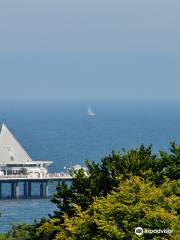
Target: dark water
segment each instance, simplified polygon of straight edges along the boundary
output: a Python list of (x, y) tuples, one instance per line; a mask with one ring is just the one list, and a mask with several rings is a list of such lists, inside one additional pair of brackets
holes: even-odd
[[(108, 153), (113, 149), (118, 151), (123, 147), (127, 148), (139, 146), (142, 143), (149, 144), (153, 143), (153, 149), (156, 153), (159, 149), (168, 150), (168, 145), (170, 141), (175, 140), (180, 144), (180, 102), (78, 102), (23, 102), (0, 102), (0, 119), (4, 120), (7, 125), (13, 132), (34, 160), (53, 160), (54, 164), (49, 171), (61, 171), (66, 166), (77, 164), (83, 164), (84, 159), (99, 161), (101, 157)], [(0, 231), (6, 231), (12, 223), (23, 222), (31, 222), (53, 212), (55, 206), (50, 203), (50, 199), (14, 200), (9, 200), (0, 200), (0, 211), (3, 215), (0, 219)], [(86, 116), (87, 106), (90, 104), (96, 113), (95, 119)], [(8, 195), (8, 187), (2, 191)], [(33, 190), (36, 191), (36, 186)]]

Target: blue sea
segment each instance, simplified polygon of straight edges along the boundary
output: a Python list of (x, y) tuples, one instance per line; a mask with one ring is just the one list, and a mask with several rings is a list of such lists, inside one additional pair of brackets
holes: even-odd
[[(146, 145), (153, 144), (153, 151), (157, 154), (159, 149), (168, 151), (169, 143), (174, 140), (180, 144), (180, 102), (172, 101), (111, 101), (112, 102), (104, 101), (44, 101), (4, 101), (0, 101), (0, 120), (4, 122), (14, 134), (34, 160), (52, 160), (54, 163), (49, 170), (51, 172), (63, 171), (64, 167), (69, 167), (76, 164), (83, 165), (85, 159), (100, 161), (102, 157), (109, 153), (113, 150), (120, 151), (122, 147), (127, 148), (136, 147), (143, 143)], [(7, 231), (12, 224), (24, 222), (29, 223), (52, 214), (56, 207), (47, 199), (18, 199), (20, 200), (6, 199), (0, 200), (0, 211), (2, 215), (0, 219), (0, 232)], [(97, 115), (94, 117), (88, 117), (86, 113), (89, 104)], [(9, 191), (8, 187), (2, 191), (8, 197)], [(51, 195), (55, 190), (54, 184), (50, 190)], [(38, 191), (34, 185), (34, 192)]]

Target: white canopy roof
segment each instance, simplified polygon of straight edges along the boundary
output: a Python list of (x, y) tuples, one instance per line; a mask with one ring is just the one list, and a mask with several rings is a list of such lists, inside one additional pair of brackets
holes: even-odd
[[(5, 124), (2, 124), (0, 128), (0, 165), (9, 164), (19, 164), (32, 163), (36, 163), (36, 161), (33, 161), (31, 158), (21, 145), (17, 140), (6, 126)], [(44, 160), (43, 162), (45, 162)]]

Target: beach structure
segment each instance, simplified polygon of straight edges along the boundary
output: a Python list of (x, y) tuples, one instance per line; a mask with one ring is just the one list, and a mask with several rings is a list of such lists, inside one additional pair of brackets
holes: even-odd
[(31, 158), (21, 145), (6, 126), (4, 123), (0, 128), (0, 176), (7, 175), (21, 175), (35, 176), (39, 177), (47, 175), (48, 171), (48, 167), (54, 162), (50, 161), (33, 161)]
[(22, 146), (11, 132), (4, 123), (0, 127), (0, 199), (2, 196), (2, 187), (3, 183), (11, 183), (11, 197), (19, 197), (19, 182), (23, 182), (24, 186), (23, 197), (31, 197), (32, 193), (31, 188), (31, 182), (35, 182), (40, 184), (40, 197), (48, 197), (48, 180), (61, 181), (68, 181), (73, 178), (67, 173), (69, 172), (51, 173), (48, 172), (48, 167), (54, 162), (50, 161), (43, 161), (45, 160), (35, 161), (31, 159), (31, 158)]

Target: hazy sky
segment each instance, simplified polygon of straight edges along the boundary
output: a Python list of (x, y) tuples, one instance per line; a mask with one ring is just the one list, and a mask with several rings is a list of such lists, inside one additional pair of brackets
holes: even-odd
[(15, 0), (0, 0), (0, 98), (44, 98), (77, 99), (180, 99), (180, 0), (174, 0)]

